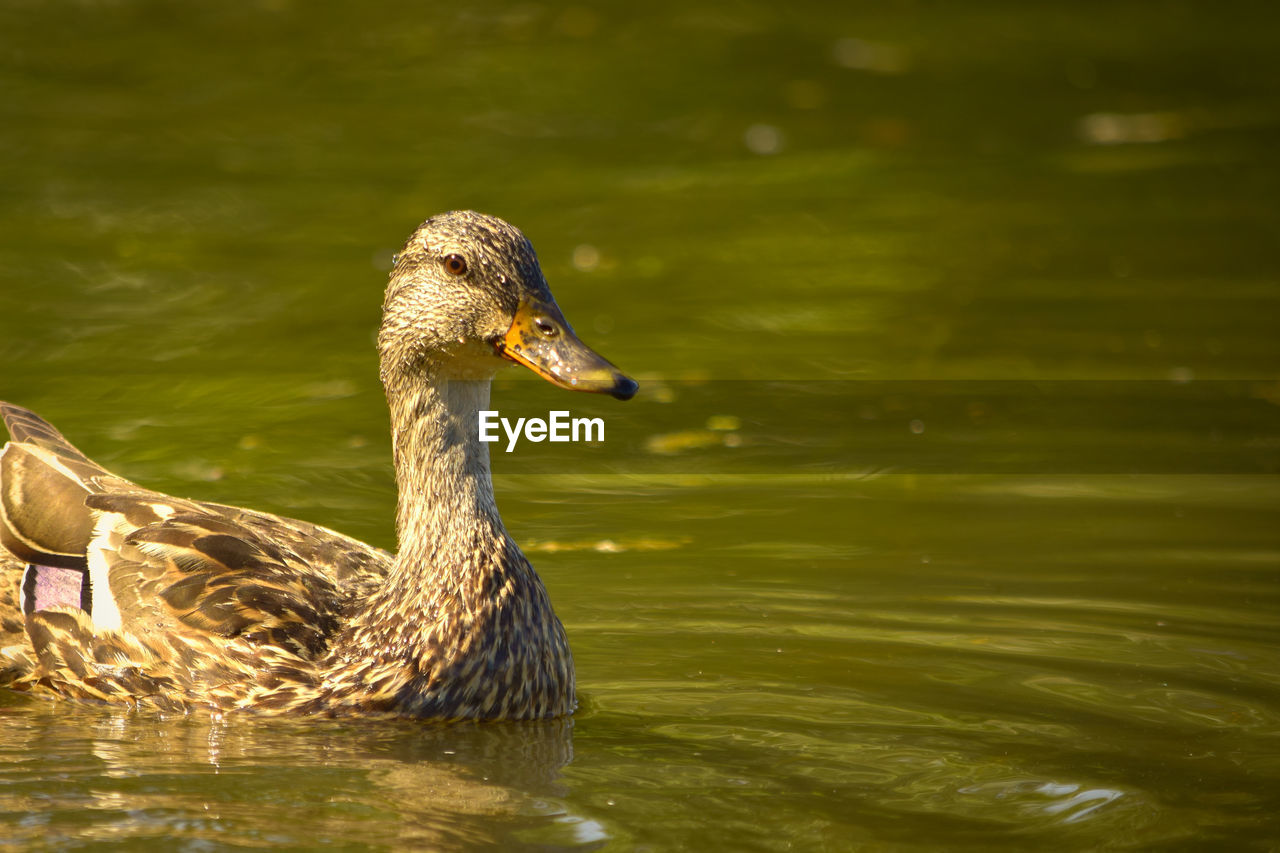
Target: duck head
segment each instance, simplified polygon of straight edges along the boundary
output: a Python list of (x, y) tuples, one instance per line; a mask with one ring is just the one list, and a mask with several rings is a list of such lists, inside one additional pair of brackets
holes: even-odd
[(384, 383), (433, 372), (455, 379), (489, 379), (506, 361), (522, 365), (552, 383), (566, 389), (609, 394), (623, 400), (633, 397), (639, 385), (578, 339), (551, 294), (532, 246), (520, 230), (500, 219), (470, 211), (456, 211), (429, 218), (414, 233), (397, 256), (384, 302), (383, 320), (378, 339)]

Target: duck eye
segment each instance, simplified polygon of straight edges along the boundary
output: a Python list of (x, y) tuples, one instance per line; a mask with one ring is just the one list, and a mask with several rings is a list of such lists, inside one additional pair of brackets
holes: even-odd
[(442, 262), (445, 270), (450, 274), (456, 276), (460, 276), (466, 273), (468, 268), (466, 260), (459, 254), (454, 253), (445, 256)]
[(559, 333), (559, 328), (554, 322), (546, 318), (540, 317), (534, 320), (534, 324), (540, 334), (547, 338), (555, 338)]

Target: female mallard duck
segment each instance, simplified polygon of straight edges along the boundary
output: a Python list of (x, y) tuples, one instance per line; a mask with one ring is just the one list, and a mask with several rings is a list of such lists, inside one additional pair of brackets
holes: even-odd
[(197, 706), (311, 713), (385, 713), (428, 718), (525, 719), (567, 715), (575, 706), (573, 662), (565, 634), (540, 579), (504, 528), (494, 501), (487, 446), (478, 440), (478, 412), (488, 408), (491, 378), (506, 358), (565, 388), (631, 398), (638, 385), (578, 340), (556, 306), (529, 241), (503, 220), (471, 212), (452, 212), (425, 221), (399, 253), (387, 288), (378, 343), (381, 377), (390, 405), (398, 502), (399, 550), (394, 556), (320, 526), (250, 510), (170, 497), (138, 486), (95, 465), (38, 415), (13, 405), (0, 406), (12, 439), (0, 457), (0, 558), (0, 627), (16, 641), (0, 651), (0, 684), (32, 692), (180, 709)]

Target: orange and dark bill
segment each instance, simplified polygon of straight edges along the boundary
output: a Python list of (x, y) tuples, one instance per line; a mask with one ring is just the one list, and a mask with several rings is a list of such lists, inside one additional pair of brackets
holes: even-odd
[(495, 342), (496, 349), (502, 357), (528, 368), (551, 383), (570, 390), (610, 394), (620, 400), (630, 399), (638, 389), (637, 383), (579, 340), (554, 301), (524, 299), (521, 303), (507, 332)]

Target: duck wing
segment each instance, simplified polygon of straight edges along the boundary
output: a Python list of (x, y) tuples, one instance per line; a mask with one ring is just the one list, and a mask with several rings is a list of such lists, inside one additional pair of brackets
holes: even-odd
[[(255, 664), (242, 658), (259, 650), (265, 665), (295, 670), (323, 654), (351, 603), (381, 581), (391, 555), (325, 528), (264, 513), (176, 498), (137, 486), (90, 461), (38, 415), (16, 406), (0, 403), (0, 411), (13, 438), (0, 457), (0, 544), (25, 568), (17, 597), (34, 651), (42, 663), (51, 654), (59, 671), (96, 670), (86, 658), (107, 658), (114, 666), (169, 662), (181, 665), (168, 679), (201, 681), (199, 657), (225, 649), (240, 661), (234, 667), (220, 666), (216, 678), (227, 679)], [(77, 666), (66, 662), (77, 655), (76, 646), (98, 646), (115, 635), (130, 640), (113, 648), (84, 649)]]
[(363, 600), (383, 583), (394, 559), (391, 553), (323, 526), (278, 515), (208, 502), (199, 502), (200, 507), (245, 527), (258, 535), (285, 547), (307, 565), (333, 579), (349, 598)]

